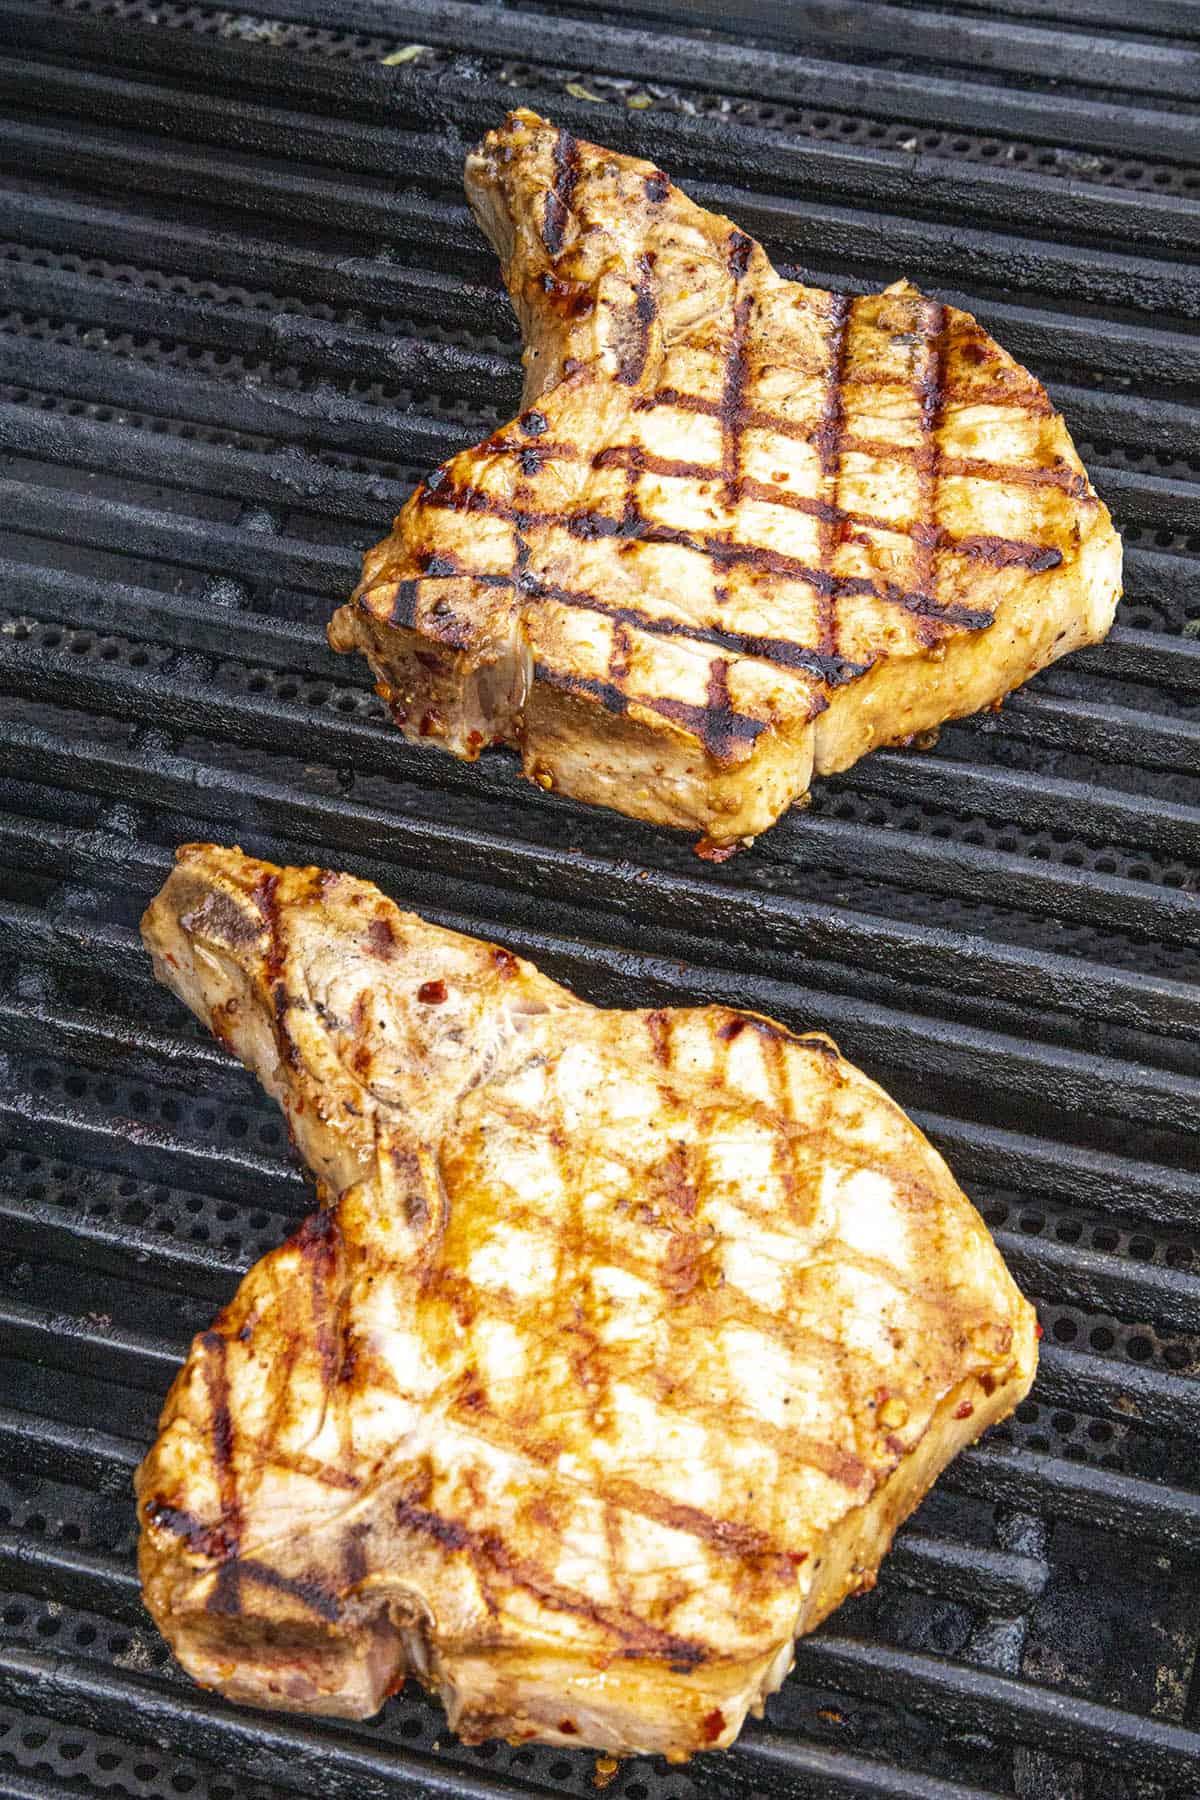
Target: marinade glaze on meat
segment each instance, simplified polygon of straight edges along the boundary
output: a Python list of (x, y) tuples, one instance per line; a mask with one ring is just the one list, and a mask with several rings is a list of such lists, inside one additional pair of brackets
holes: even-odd
[(526, 341), (524, 411), (482, 444), (449, 460), (422, 484), (365, 562), (362, 583), (329, 626), (334, 649), (364, 651), (400, 730), (470, 760), (492, 742), (519, 748), (525, 774), (546, 788), (702, 834), (719, 850), (764, 830), (823, 773), (994, 702), (1056, 658), (1107, 634), (1121, 589), (1121, 544), (1044, 389), (966, 314), (900, 284), (854, 299), (781, 279), (759, 245), (729, 221), (696, 206), (651, 165), (576, 140), (529, 112), (516, 112), (466, 160), (466, 190), (475, 215), (497, 250)]
[(443, 1698), (452, 1726), (469, 1742), (493, 1735), (684, 1756), (728, 1743), (790, 1668), (793, 1640), (873, 1577), (894, 1531), (953, 1455), (1025, 1396), (1036, 1368), (1035, 1323), (978, 1216), (917, 1127), (827, 1040), (723, 1007), (610, 1011), (585, 1004), (505, 949), (439, 929), (399, 910), (369, 883), (319, 869), (283, 869), (213, 845), (188, 845), (142, 924), (157, 972), (277, 1097), (327, 1204), (247, 1274), (233, 1300), (191, 1347), (137, 1481), (146, 1604), (184, 1666), (204, 1685), (253, 1704), (363, 1718), (411, 1673)]

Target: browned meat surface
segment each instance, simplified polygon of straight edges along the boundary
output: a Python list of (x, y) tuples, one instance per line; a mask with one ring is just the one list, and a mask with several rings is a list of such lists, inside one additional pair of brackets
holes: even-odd
[(613, 1012), (587, 1006), (505, 950), (426, 925), (362, 881), (314, 869), (282, 869), (202, 844), (186, 848), (142, 926), (158, 975), (250, 1065), (277, 1099), (330, 1204), (246, 1276), (232, 1302), (193, 1344), (138, 1479), (145, 1601), (182, 1663), (203, 1684), (253, 1704), (363, 1717), (411, 1674), (441, 1695), (457, 1732), (685, 1755), (729, 1741), (790, 1668), (793, 1640), (873, 1576), (898, 1524), (958, 1449), (1019, 1403), (1035, 1371), (1035, 1323), (977, 1215), (913, 1123), (829, 1043), (726, 1008)]
[(995, 702), (1060, 655), (1105, 637), (1121, 590), (1121, 544), (1044, 389), (967, 315), (902, 283), (855, 300), (781, 279), (759, 245), (726, 219), (698, 208), (651, 165), (575, 140), (529, 112), (517, 112), (467, 159), (466, 188), (475, 215), (497, 249), (527, 343), (524, 409), (517, 419), (430, 475), (365, 562), (362, 584), (330, 624), (333, 647), (365, 652), (401, 731), (469, 759), (494, 742), (519, 748), (525, 774), (545, 787), (733, 844), (768, 828), (818, 774), (845, 768), (865, 753)]

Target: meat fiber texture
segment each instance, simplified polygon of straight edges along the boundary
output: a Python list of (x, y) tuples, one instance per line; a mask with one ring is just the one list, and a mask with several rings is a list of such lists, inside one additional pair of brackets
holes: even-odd
[(516, 112), (466, 160), (466, 195), (497, 252), (526, 340), (524, 409), (518, 418), (430, 474), (365, 561), (361, 585), (329, 626), (333, 648), (365, 652), (396, 723), (407, 736), (472, 760), (490, 743), (518, 748), (524, 773), (545, 788), (703, 835), (718, 852), (767, 829), (822, 774), (992, 704), (1058, 657), (1107, 635), (1121, 590), (1121, 543), (1045, 390), (967, 314), (901, 283), (854, 299), (782, 279), (758, 244), (727, 219), (699, 208), (652, 165), (576, 140), (529, 112)]
[(201, 1684), (255, 1705), (364, 1718), (411, 1674), (443, 1698), (452, 1727), (469, 1743), (493, 1736), (683, 1757), (730, 1741), (790, 1669), (794, 1639), (873, 1578), (894, 1531), (953, 1455), (1026, 1395), (1036, 1366), (1034, 1315), (942, 1160), (898, 1107), (825, 1039), (723, 1007), (613, 1011), (588, 1006), (505, 949), (431, 926), (349, 875), (268, 865), (234, 850), (188, 845), (142, 924), (157, 973), (276, 1096), (327, 1204), (247, 1274), (233, 1300), (191, 1347), (137, 1480), (145, 1602), (181, 1662)]

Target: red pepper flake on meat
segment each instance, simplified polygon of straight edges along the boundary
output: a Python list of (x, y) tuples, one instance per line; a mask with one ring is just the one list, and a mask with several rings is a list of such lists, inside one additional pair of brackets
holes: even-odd
[(417, 997), (420, 1002), (427, 1004), (442, 1004), (447, 998), (447, 988), (444, 980), (436, 979), (423, 982), (417, 990)]
[(964, 1400), (958, 1407), (953, 1416), (957, 1419), (964, 1419), (973, 1415), (974, 1407), (970, 1401)]
[(738, 843), (723, 845), (716, 844), (706, 836), (700, 839), (694, 847), (695, 854), (702, 860), (718, 864), (729, 860), (740, 847)]
[(704, 1741), (710, 1743), (715, 1742), (724, 1730), (726, 1723), (723, 1713), (718, 1709), (714, 1709), (706, 1715), (702, 1722), (701, 1728)]

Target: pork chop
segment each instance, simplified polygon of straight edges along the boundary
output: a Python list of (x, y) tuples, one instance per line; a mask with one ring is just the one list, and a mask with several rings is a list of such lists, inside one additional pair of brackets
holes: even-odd
[(189, 845), (142, 923), (157, 974), (261, 1077), (331, 1202), (247, 1274), (234, 1299), (193, 1345), (137, 1479), (145, 1602), (183, 1665), (204, 1685), (253, 1704), (362, 1718), (411, 1674), (441, 1696), (458, 1733), (685, 1756), (729, 1741), (790, 1669), (793, 1641), (873, 1576), (894, 1532), (952, 1455), (1021, 1401), (1035, 1373), (1035, 1324), (979, 1218), (934, 1150), (894, 1103), (820, 1035), (796, 1036), (768, 1019), (723, 1008), (609, 1011), (586, 1005), (506, 950), (427, 925), (360, 880), (315, 869), (281, 869), (215, 846)]
[(652, 165), (577, 140), (526, 111), (515, 113), (466, 160), (466, 193), (495, 248), (527, 342), (524, 409), (518, 418), (430, 475), (365, 560), (361, 585), (329, 625), (334, 649), (364, 651), (399, 729), (471, 760), (489, 743), (517, 746), (525, 774), (543, 787), (732, 844), (763, 831), (822, 774), (996, 701), (1059, 656), (1106, 636), (1121, 589), (1121, 544), (1044, 389), (966, 314), (906, 284), (853, 299), (782, 279), (760, 246), (728, 220), (697, 207)]

